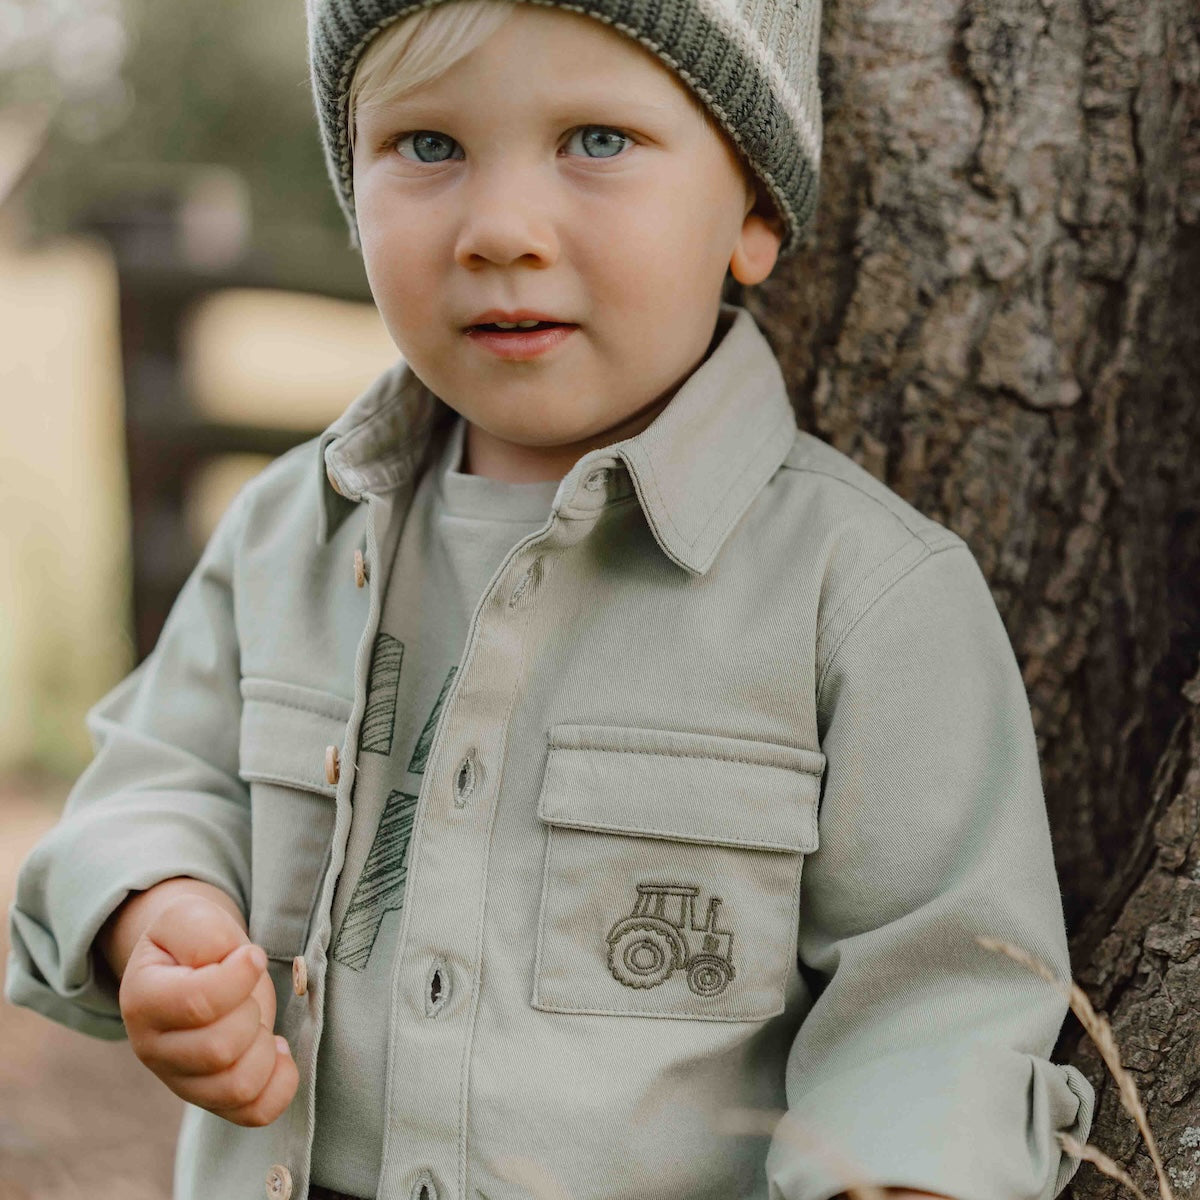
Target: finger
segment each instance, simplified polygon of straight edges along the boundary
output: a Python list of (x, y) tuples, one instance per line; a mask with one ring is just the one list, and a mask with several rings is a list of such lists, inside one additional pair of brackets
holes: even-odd
[(274, 1070), (278, 1053), (273, 1035), (259, 1026), (251, 1044), (239, 1059), (227, 1069), (207, 1076), (183, 1076), (173, 1079), (171, 1088), (190, 1102), (210, 1110), (218, 1115), (249, 1105), (261, 1094)]
[(180, 894), (161, 910), (145, 931), (145, 937), (180, 965), (199, 967), (222, 961), (233, 951), (248, 941), (245, 930), (228, 911), (204, 897), (193, 894)]
[(298, 1069), (288, 1050), (286, 1041), (280, 1037), (274, 1037), (275, 1041), (283, 1046), (278, 1050), (275, 1068), (266, 1086), (257, 1098), (250, 1104), (222, 1114), (226, 1120), (245, 1126), (260, 1126), (272, 1123), (286, 1110), (298, 1089)]
[(265, 970), (252, 992), (252, 996), (259, 1004), (261, 1022), (269, 1032), (274, 1031), (277, 1000), (275, 988), (269, 974)]
[(125, 1007), (131, 1015), (153, 1030), (162, 1031), (202, 1028), (231, 1012), (244, 1002), (265, 974), (266, 955), (261, 948), (250, 942), (236, 948), (222, 961), (195, 968), (179, 965), (149, 965), (138, 968), (139, 974)]
[(139, 1053), (141, 1060), (158, 1074), (171, 1073), (183, 1076), (209, 1076), (225, 1071), (238, 1062), (254, 1042), (262, 1027), (260, 1006), (255, 997), (251, 995), (229, 1013), (204, 1028), (156, 1032), (146, 1039)]

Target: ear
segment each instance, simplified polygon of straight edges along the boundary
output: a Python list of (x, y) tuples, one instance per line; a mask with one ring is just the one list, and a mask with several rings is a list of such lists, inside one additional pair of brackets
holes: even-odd
[(784, 227), (772, 203), (755, 180), (748, 184), (747, 209), (742, 229), (730, 259), (730, 271), (738, 282), (747, 285), (759, 284), (769, 276), (775, 265), (784, 237)]

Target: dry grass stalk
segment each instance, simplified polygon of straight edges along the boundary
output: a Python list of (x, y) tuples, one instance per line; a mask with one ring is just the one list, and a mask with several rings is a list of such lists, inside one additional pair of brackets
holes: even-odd
[(1091, 1144), (1082, 1144), (1067, 1134), (1059, 1132), (1056, 1136), (1061, 1146), (1071, 1155), (1093, 1163), (1100, 1171), (1121, 1182), (1130, 1188), (1140, 1200), (1147, 1200), (1146, 1196), (1128, 1174), (1113, 1160), (1097, 1147)]
[[(1158, 1149), (1133, 1079), (1122, 1065), (1118, 1046), (1108, 1021), (1096, 1012), (1086, 994), (1072, 981), (1068, 983), (1058, 978), (1045, 964), (1022, 949), (1007, 942), (977, 935), (975, 940), (985, 948), (1002, 953), (1020, 963), (1053, 985), (1067, 1000), (1069, 1005), (1095, 1044), (1104, 1062), (1118, 1085), (1118, 1094), (1122, 1105), (1134, 1120), (1145, 1141), (1156, 1172), (1161, 1200), (1174, 1200)], [(1080, 1147), (1090, 1149), (1112, 1163), (1097, 1147)], [(1098, 1166), (1099, 1162), (1090, 1155), (1083, 1155)]]

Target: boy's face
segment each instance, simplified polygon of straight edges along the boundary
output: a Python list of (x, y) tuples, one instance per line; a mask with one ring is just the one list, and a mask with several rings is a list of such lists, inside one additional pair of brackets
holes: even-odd
[[(366, 271), (378, 308), (397, 347), (423, 383), (467, 420), (466, 470), (516, 482), (562, 478), (582, 454), (645, 429), (705, 356), (713, 333), (727, 267), (744, 284), (761, 282), (774, 265), (783, 232), (770, 210), (759, 203), (731, 143), (707, 125), (690, 101), (684, 85), (645, 48), (592, 18), (561, 9), (518, 2), (506, 25), (435, 80), (384, 109), (356, 113), (354, 183), (357, 218)], [(502, 357), (466, 331), (486, 311), (533, 310), (578, 326), (551, 348), (525, 360)]]

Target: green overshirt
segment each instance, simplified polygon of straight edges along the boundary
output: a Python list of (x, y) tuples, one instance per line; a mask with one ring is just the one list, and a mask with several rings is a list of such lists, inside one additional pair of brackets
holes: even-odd
[[(479, 598), (425, 763), (413, 821), (389, 1012), (361, 1015), (390, 1025), (380, 1198), (450, 1200), (827, 1200), (856, 1178), (971, 1200), (1052, 1200), (1079, 1164), (1059, 1151), (1057, 1130), (1086, 1141), (1095, 1096), (1077, 1069), (1049, 1061), (1067, 1002), (1041, 978), (975, 942), (976, 934), (1013, 941), (1068, 976), (1067, 945), (1029, 704), (1005, 628), (969, 546), (827, 444), (797, 427), (777, 360), (748, 310), (724, 304), (713, 349), (647, 429), (581, 456), (560, 483), (545, 523), (513, 544)], [(62, 818), (23, 862), (12, 907), (5, 997), (91, 1036), (125, 1037), (115, 990), (96, 966), (95, 934), (128, 893), (183, 874), (223, 887), (247, 915), (251, 938), (268, 949), (282, 1032), (299, 1066), (299, 1091), (272, 1125), (246, 1129), (188, 1105), (176, 1157), (175, 1200), (305, 1200), (311, 1175), (317, 1055), (336, 1052), (321, 1042), (333, 899), (346, 852), (383, 587), (420, 474), (436, 459), (456, 415), (399, 360), (318, 437), (281, 456), (237, 494), (175, 604), (152, 654), (87, 714), (96, 757), (74, 785)]]

